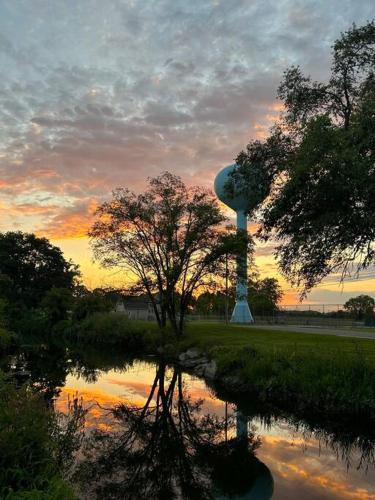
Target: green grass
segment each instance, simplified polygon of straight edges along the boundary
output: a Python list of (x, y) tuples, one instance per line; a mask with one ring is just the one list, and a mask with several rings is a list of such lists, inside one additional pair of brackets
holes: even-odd
[(201, 349), (218, 363), (218, 378), (230, 391), (256, 397), (278, 407), (334, 417), (345, 416), (351, 418), (356, 416), (375, 419), (375, 340), (342, 337), (316, 334), (307, 334), (276, 330), (269, 330), (231, 325), (195, 323), (188, 326), (185, 336), (180, 345), (181, 350), (194, 346)]
[(253, 347), (263, 352), (276, 351), (288, 351), (293, 350), (303, 353), (309, 353), (313, 350), (320, 355), (333, 354), (338, 351), (357, 357), (359, 350), (368, 358), (373, 360), (375, 365), (375, 340), (363, 339), (352, 337), (341, 337), (330, 335), (291, 332), (279, 330), (265, 329), (258, 329), (252, 326), (248, 327), (237, 325), (227, 325), (220, 323), (214, 324), (197, 322), (188, 325), (184, 342), (190, 343), (205, 349), (216, 347), (227, 348), (239, 348)]

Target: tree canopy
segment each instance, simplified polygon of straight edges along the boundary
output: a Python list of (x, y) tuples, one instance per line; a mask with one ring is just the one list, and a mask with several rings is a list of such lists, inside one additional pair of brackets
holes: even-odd
[[(253, 274), (248, 280), (248, 300), (251, 311), (254, 316), (272, 315), (278, 308), (278, 303), (281, 299), (283, 295), (281, 288), (276, 278), (266, 278), (262, 279), (257, 275)], [(232, 312), (236, 298), (236, 293), (233, 281), (228, 290), (228, 297), (223, 287), (216, 291), (205, 291), (197, 297), (194, 306), (194, 312), (203, 315), (216, 315), (221, 316), (226, 313), (226, 307), (228, 307), (228, 311)]]
[(166, 172), (157, 177), (149, 179), (149, 187), (144, 193), (136, 194), (128, 189), (121, 188), (114, 191), (112, 200), (101, 205), (97, 212), (98, 218), (90, 233), (95, 257), (105, 266), (123, 268), (133, 273), (137, 278), (141, 289), (149, 295), (160, 328), (165, 326), (167, 317), (176, 333), (182, 333), (185, 314), (194, 293), (197, 289), (215, 284), (215, 274), (228, 252), (236, 253), (247, 242), (247, 238), (233, 234), (225, 234), (221, 229), (221, 224), (227, 219), (221, 212), (215, 196), (207, 190), (196, 187), (188, 188), (179, 177)]
[(73, 289), (79, 273), (78, 268), (72, 262), (65, 259), (60, 249), (52, 244), (45, 238), (40, 238), (32, 234), (20, 232), (0, 233), (0, 293), (14, 305), (30, 308), (38, 306), (49, 290), (56, 288)]
[(343, 278), (366, 268), (375, 260), (375, 77), (375, 21), (360, 27), (353, 26), (334, 43), (331, 76), (327, 82), (317, 82), (304, 75), (299, 67), (292, 67), (286, 70), (277, 94), (284, 107), (280, 120), (271, 130), (266, 141), (252, 141), (236, 160), (240, 167), (234, 177), (240, 176), (246, 196), (252, 196), (254, 185), (259, 184), (256, 195), (262, 190), (263, 200), (252, 215), (261, 223), (258, 235), (266, 239), (273, 237), (277, 243), (277, 256), (282, 270), (287, 277), (306, 292), (332, 271), (340, 272)]
[(352, 298), (347, 301), (344, 305), (344, 309), (353, 317), (358, 320), (362, 320), (365, 316), (374, 314), (375, 301), (372, 297), (363, 294)]

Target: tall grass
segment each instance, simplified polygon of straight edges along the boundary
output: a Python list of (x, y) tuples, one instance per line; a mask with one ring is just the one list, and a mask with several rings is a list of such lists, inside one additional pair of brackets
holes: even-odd
[(375, 341), (366, 339), (348, 338), (326, 335), (319, 335), (262, 329), (232, 325), (197, 323), (188, 327), (183, 347), (197, 346), (218, 362), (217, 380), (222, 387), (233, 394), (241, 393), (246, 397), (254, 397), (270, 405), (287, 411), (300, 410), (305, 413), (315, 413), (321, 417), (341, 418), (344, 414), (349, 418), (364, 416), (366, 420), (375, 418)]
[(235, 390), (237, 380), (237, 391), (242, 392), (254, 393), (259, 398), (270, 401), (274, 404), (288, 404), (295, 409), (305, 410), (332, 415), (340, 415), (344, 412), (361, 416), (375, 418), (375, 365), (359, 350), (353, 353), (337, 350), (335, 354), (320, 352), (314, 349), (299, 351), (298, 348), (261, 350), (254, 348), (226, 349), (218, 347), (212, 351), (212, 355), (218, 362), (218, 377), (229, 382)]

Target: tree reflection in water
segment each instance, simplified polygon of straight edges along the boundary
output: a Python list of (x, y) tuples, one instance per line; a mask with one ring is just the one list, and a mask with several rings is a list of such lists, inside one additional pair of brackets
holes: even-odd
[(112, 411), (117, 429), (110, 432), (95, 430), (83, 449), (85, 457), (76, 475), (84, 486), (84, 494), (88, 497), (112, 499), (170, 499), (255, 498), (259, 500), (272, 498), (273, 480), (268, 468), (256, 458), (255, 451), (260, 445), (260, 441), (251, 433), (246, 432), (248, 427), (241, 416), (237, 416), (237, 436), (227, 439), (227, 430), (234, 433), (235, 420), (202, 414), (202, 401), (193, 403), (184, 390), (181, 372), (176, 368), (168, 372), (164, 363), (157, 365), (156, 374), (146, 402), (143, 407), (121, 404)]

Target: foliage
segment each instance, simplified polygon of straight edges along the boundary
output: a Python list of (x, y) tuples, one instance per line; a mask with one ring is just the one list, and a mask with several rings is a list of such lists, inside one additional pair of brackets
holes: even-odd
[(28, 336), (43, 336), (49, 333), (51, 329), (51, 324), (46, 313), (43, 309), (39, 308), (35, 308), (26, 309), (28, 308), (23, 308), (18, 311), (17, 316), (12, 319), (12, 327), (17, 334)]
[(254, 392), (260, 399), (270, 401), (274, 404), (283, 406), (291, 401), (300, 409), (322, 412), (326, 415), (341, 415), (345, 412), (354, 415), (375, 417), (375, 388), (373, 380), (375, 375), (374, 366), (359, 351), (354, 357), (346, 355), (339, 351), (339, 356), (328, 355), (319, 353), (315, 350), (308, 352), (299, 352), (298, 347), (280, 351), (276, 349), (263, 352), (255, 347), (250, 349), (217, 351), (216, 357), (218, 361), (220, 377), (232, 376), (238, 378), (240, 391)]
[(265, 315), (272, 315), (278, 308), (278, 304), (284, 294), (276, 278), (269, 278), (259, 279), (249, 279), (248, 294), (250, 307), (253, 314), (262, 316)]
[[(32, 234), (17, 232), (0, 233), (0, 274), (2, 278), (0, 282), (0, 289), (4, 297), (14, 306), (30, 308), (37, 307), (47, 292), (53, 287), (73, 289), (76, 279), (79, 275), (78, 269), (71, 261), (66, 261), (60, 249), (54, 246), (45, 238), (39, 238)], [(4, 285), (5, 280), (9, 286)]]
[(66, 288), (60, 288), (54, 287), (47, 291), (41, 303), (41, 307), (46, 313), (48, 318), (52, 324), (54, 324), (67, 318), (69, 309), (72, 307), (73, 301), (72, 291)]
[(104, 265), (110, 267), (124, 267), (136, 275), (143, 290), (150, 298), (159, 326), (164, 328), (168, 316), (175, 333), (182, 333), (185, 315), (195, 290), (214, 282), (214, 276), (226, 253), (246, 244), (247, 240), (225, 235), (220, 231), (220, 225), (225, 219), (220, 210), (216, 198), (209, 192), (200, 188), (189, 188), (184, 185), (180, 178), (167, 172), (158, 177), (149, 179), (149, 188), (144, 193), (137, 195), (127, 189), (119, 189), (114, 192), (112, 200), (102, 205), (97, 211), (98, 219), (90, 233), (95, 256)]
[(135, 322), (127, 319), (126, 315), (119, 313), (94, 313), (74, 326), (73, 331), (73, 338), (80, 342), (90, 344), (121, 345), (131, 352), (138, 352), (145, 348), (145, 335), (147, 331), (147, 327), (142, 323)]
[[(255, 316), (268, 315), (272, 315), (277, 309), (277, 304), (281, 299), (283, 294), (280, 286), (276, 278), (267, 278), (261, 279), (256, 275), (252, 275), (248, 281), (248, 299), (251, 311)], [(225, 314), (226, 306), (228, 306), (228, 310), (232, 312), (235, 302), (235, 289), (232, 285), (228, 290), (228, 298), (224, 291), (220, 290), (213, 292), (206, 291), (198, 296), (194, 304), (194, 309), (198, 314), (207, 315), (221, 315)]]
[(40, 395), (33, 392), (25, 386), (18, 388), (12, 383), (5, 380), (4, 375), (0, 373), (0, 497), (7, 499), (28, 499), (67, 500), (76, 498), (72, 490), (62, 478), (67, 471), (63, 463), (66, 459), (68, 464), (71, 456), (78, 448), (77, 433), (83, 424), (84, 412), (80, 406), (76, 404), (69, 416), (59, 418), (64, 421), (65, 427), (59, 428), (59, 424), (52, 409), (48, 408)]
[(0, 353), (5, 350), (12, 344), (13, 340), (13, 336), (6, 330), (7, 320), (6, 315), (7, 301), (1, 298), (0, 299)]
[(3, 352), (12, 345), (13, 341), (13, 337), (7, 330), (0, 326), (0, 353)]
[(305, 292), (309, 290), (326, 275), (333, 271), (340, 271), (344, 277), (355, 271), (367, 268), (375, 259), (374, 241), (375, 213), (375, 172), (374, 168), (375, 146), (375, 80), (374, 76), (375, 56), (375, 21), (360, 27), (353, 26), (336, 41), (333, 47), (333, 61), (331, 78), (325, 83), (315, 82), (303, 75), (299, 67), (287, 68), (277, 94), (285, 107), (279, 121), (264, 142), (254, 141), (236, 158), (240, 167), (236, 175), (241, 178), (245, 192), (250, 198), (255, 180), (263, 179), (264, 201), (256, 211), (261, 226), (259, 235), (265, 238), (275, 237), (278, 243), (277, 254), (282, 271), (292, 282), (302, 286)]
[(360, 295), (350, 299), (344, 304), (344, 309), (349, 312), (351, 316), (358, 320), (362, 320), (365, 316), (374, 314), (375, 301), (373, 298), (367, 295)]
[(194, 304), (194, 312), (198, 314), (206, 316), (211, 315), (217, 316), (224, 315), (226, 310), (226, 305), (230, 311), (233, 307), (235, 299), (234, 289), (231, 287), (229, 291), (228, 296), (222, 291), (212, 292), (206, 291), (199, 295), (196, 300)]
[(108, 312), (113, 308), (111, 301), (102, 293), (98, 291), (89, 292), (76, 298), (73, 309), (73, 313), (72, 317), (74, 321), (80, 321), (96, 313), (103, 312)]
[(93, 293), (103, 296), (106, 300), (112, 304), (112, 308), (115, 308), (119, 301), (120, 301), (125, 297), (122, 289), (120, 289), (112, 287), (107, 287), (103, 288), (94, 288)]

